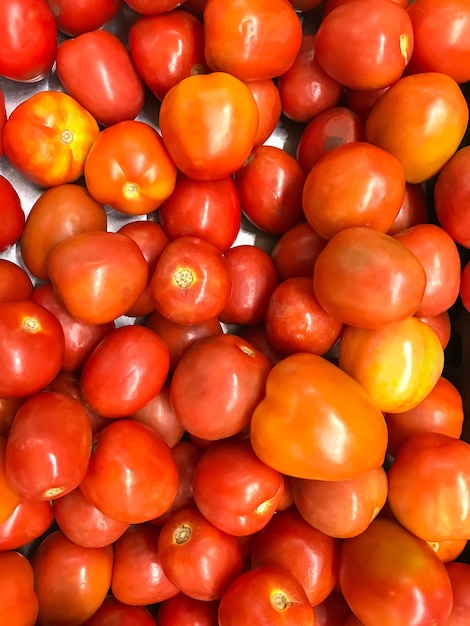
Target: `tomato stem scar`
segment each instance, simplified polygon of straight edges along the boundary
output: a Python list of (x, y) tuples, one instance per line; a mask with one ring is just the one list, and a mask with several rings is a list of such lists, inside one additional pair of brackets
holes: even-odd
[(184, 288), (189, 288), (193, 284), (194, 280), (194, 274), (190, 269), (186, 268), (181, 268), (175, 272), (174, 278), (175, 282), (179, 287)]
[(23, 320), (22, 325), (24, 330), (28, 332), (34, 333), (39, 332), (41, 328), (40, 325), (36, 319), (32, 317), (25, 317)]
[(50, 499), (59, 496), (64, 491), (65, 487), (53, 487), (51, 488), (46, 490), (43, 494), (45, 498)]
[(139, 194), (140, 189), (138, 184), (134, 182), (127, 181), (123, 186), (122, 188), (122, 192), (125, 198), (133, 198), (138, 196)]
[(271, 603), (274, 608), (278, 610), (284, 610), (291, 604), (288, 600), (285, 594), (281, 592), (276, 592), (271, 598)]
[(187, 542), (191, 537), (192, 533), (191, 529), (190, 527), (183, 524), (176, 529), (174, 534), (175, 542), (180, 545)]
[(69, 144), (73, 142), (74, 136), (72, 132), (68, 129), (64, 129), (61, 133), (61, 141), (65, 144)]

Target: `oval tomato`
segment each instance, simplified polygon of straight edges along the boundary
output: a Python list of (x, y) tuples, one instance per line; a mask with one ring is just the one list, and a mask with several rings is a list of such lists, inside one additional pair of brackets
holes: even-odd
[(38, 598), (34, 588), (34, 573), (30, 562), (25, 556), (15, 551), (0, 552), (0, 620), (13, 626), (28, 626), (36, 623), (38, 612)]
[(75, 37), (86, 32), (94, 30), (103, 26), (117, 15), (123, 4), (123, 0), (47, 0), (53, 13), (58, 27), (61, 32), (71, 37)]
[[(25, 222), (25, 214), (22, 207), (22, 201), (16, 189), (10, 181), (2, 175), (0, 175), (0, 192), (2, 200), (0, 206), (0, 215), (2, 226), (0, 233), (0, 252), (13, 245), (20, 237), (23, 231)], [(2, 130), (0, 127), (0, 135)]]

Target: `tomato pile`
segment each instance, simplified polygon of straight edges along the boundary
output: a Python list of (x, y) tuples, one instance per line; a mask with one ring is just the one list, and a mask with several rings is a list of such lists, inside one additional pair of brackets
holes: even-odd
[(3, 0), (0, 4), (0, 623), (12, 626), (398, 626), (459, 626), (470, 623), (470, 446), (466, 426), (468, 356), (464, 329), (470, 309), (470, 149), (468, 142), (470, 63), (470, 5), (468, 0)]

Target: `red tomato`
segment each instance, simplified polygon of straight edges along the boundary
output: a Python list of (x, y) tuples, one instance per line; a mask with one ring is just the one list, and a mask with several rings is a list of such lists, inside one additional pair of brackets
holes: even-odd
[[(345, 96), (347, 107), (357, 115), (364, 124), (373, 107), (379, 99), (389, 88), (389, 86), (378, 89), (374, 89), (368, 90), (345, 88)], [(358, 1), (356, 0), (348, 0), (351, 1)]]
[(316, 620), (315, 626), (346, 626), (346, 620), (351, 614), (350, 609), (341, 593), (334, 589), (325, 600), (314, 607), (314, 612)]
[(466, 261), (464, 265), (461, 272), (460, 298), (465, 309), (470, 312), (470, 261)]
[(121, 419), (110, 423), (96, 435), (95, 444), (86, 475), (80, 485), (83, 494), (95, 506), (106, 515), (118, 521), (135, 524), (150, 520), (164, 513), (171, 505), (177, 493), (178, 470), (170, 449), (160, 436), (148, 426), (129, 419)]
[(0, 258), (0, 302), (6, 302), (14, 300), (26, 300), (30, 299), (33, 293), (33, 284), (31, 279), (27, 272), (22, 267), (16, 263), (7, 259)]
[(10, 114), (3, 131), (3, 142), (5, 154), (16, 170), (32, 182), (43, 187), (50, 187), (75, 181), (83, 174), (85, 159), (92, 144), (99, 133), (99, 127), (93, 116), (68, 94), (58, 91), (47, 91), (43, 90), (32, 95), (18, 105)]
[(71, 37), (75, 37), (89, 31), (97, 29), (103, 26), (117, 15), (123, 4), (123, 0), (47, 0), (53, 13), (58, 27), (61, 32)]
[(125, 0), (126, 4), (139, 14), (150, 15), (157, 14), (172, 10), (184, 3), (185, 0)]
[(183, 79), (168, 91), (162, 102), (159, 114), (159, 123), (163, 139), (170, 155), (178, 169), (188, 176), (196, 179), (207, 180), (224, 178), (233, 174), (244, 162), (252, 150), (258, 130), (259, 117), (257, 104), (249, 89), (241, 80), (226, 72), (213, 72), (208, 74), (194, 75)]
[[(325, 15), (332, 11), (335, 8), (341, 5), (351, 2), (357, 2), (358, 0), (326, 0), (325, 5), (323, 10)], [(391, 0), (394, 2), (405, 8), (409, 5), (409, 0)], [(365, 0), (359, 0), (363, 2)]]
[(104, 29), (96, 29), (84, 33), (76, 37), (66, 39), (58, 46), (56, 70), (58, 77), (68, 93), (87, 109), (100, 124), (107, 126), (126, 120), (133, 120), (142, 110), (145, 97), (143, 82), (132, 62), (128, 50), (116, 35)]
[(452, 585), (453, 593), (453, 607), (449, 618), (445, 626), (465, 626), (470, 616), (470, 607), (468, 591), (470, 584), (470, 566), (468, 563), (452, 562), (447, 564), (446, 568)]
[(176, 169), (157, 131), (147, 123), (135, 120), (124, 120), (103, 130), (93, 143), (86, 160), (84, 168), (85, 181), (90, 194), (99, 202), (105, 204), (122, 213), (134, 215), (148, 214), (158, 208), (163, 201), (172, 193), (176, 180)]
[(198, 626), (218, 626), (218, 600), (208, 601), (197, 600), (182, 593), (180, 593), (175, 596), (162, 602), (160, 605), (157, 617), (157, 626), (187, 626), (192, 622)]
[(303, 587), (294, 574), (280, 567), (271, 565), (264, 565), (243, 573), (232, 583), (222, 596), (219, 606), (219, 626), (249, 626), (254, 622), (260, 624), (270, 624), (270, 626), (314, 626), (315, 622), (313, 611)]
[(244, 82), (251, 92), (257, 105), (259, 116), (259, 120), (258, 131), (254, 141), (254, 146), (262, 145), (271, 136), (279, 122), (282, 111), (282, 106), (280, 94), (276, 83), (271, 79), (262, 79), (258, 80), (251, 80)]
[(58, 40), (56, 23), (54, 17), (46, 0), (10, 0), (0, 4), (0, 75), (15, 81), (30, 82), (40, 80), (50, 72), (55, 61)]
[(444, 563), (449, 563), (457, 559), (462, 553), (467, 545), (468, 540), (452, 540), (441, 542), (429, 542), (431, 546), (440, 560)]
[(384, 0), (368, 0), (360, 3), (349, 2), (335, 8), (324, 17), (316, 33), (315, 48), (316, 59), (324, 70), (344, 86), (355, 89), (379, 89), (392, 84), (400, 78), (410, 59), (413, 49), (413, 27), (406, 9), (394, 2), (384, 2)]
[(39, 601), (39, 624), (60, 624), (64, 626), (80, 626), (98, 610), (105, 598), (111, 583), (113, 560), (113, 551), (111, 546), (100, 548), (86, 548), (78, 545), (66, 538), (61, 531), (54, 531), (42, 540), (32, 558), (36, 594)]
[(452, 331), (451, 324), (450, 315), (448, 311), (444, 311), (444, 312), (438, 315), (434, 316), (422, 316), (417, 318), (428, 324), (434, 330), (438, 337), (444, 349), (446, 348), (450, 340)]
[(25, 556), (15, 551), (0, 552), (0, 619), (2, 623), (14, 626), (30, 626), (35, 623), (38, 615), (38, 599), (34, 587), (34, 576), (32, 566)]
[(42, 390), (52, 381), (61, 368), (64, 351), (64, 335), (60, 324), (54, 315), (41, 306), (29, 300), (0, 303), (0, 370), (2, 374), (0, 382), (0, 397), (4, 398), (15, 397), (26, 397)]
[(59, 243), (48, 256), (47, 265), (48, 274), (53, 287), (60, 296), (71, 315), (84, 322), (95, 324), (109, 323), (127, 312), (145, 290), (148, 278), (148, 265), (137, 243), (122, 233), (94, 231), (71, 236)]
[(321, 251), (326, 245), (327, 241), (318, 235), (307, 222), (303, 222), (287, 230), (276, 242), (271, 252), (271, 257), (277, 271), (280, 281), (285, 280), (289, 278), (301, 276), (311, 278), (313, 274), (313, 269), (316, 259)]
[(22, 548), (31, 542), (38, 539), (50, 528), (54, 518), (53, 511), (52, 502), (48, 500), (39, 500), (35, 501), (25, 500), (21, 500), (11, 515), (4, 521), (0, 525), (0, 551), (13, 550)]
[[(368, 529), (356, 537), (349, 539), (343, 543), (339, 574), (339, 581), (346, 601), (357, 616), (365, 623), (380, 623), (384, 626), (390, 626), (400, 623), (412, 623), (423, 626), (433, 623), (444, 626), (452, 608), (452, 588), (445, 567), (427, 543), (412, 534), (392, 520), (378, 518), (372, 522)], [(363, 558), (367, 553), (372, 558)]]
[(190, 434), (204, 439), (215, 440), (234, 435), (242, 431), (250, 422), (252, 411), (263, 396), (266, 378), (271, 366), (267, 358), (247, 342), (234, 334), (228, 333), (200, 340), (191, 346), (181, 358), (175, 369), (170, 385), (171, 402), (177, 418)]
[(51, 500), (67, 494), (79, 485), (86, 473), (91, 451), (92, 434), (90, 421), (81, 403), (70, 396), (56, 392), (44, 391), (28, 398), (21, 406), (15, 416), (8, 438), (5, 461), (7, 478), (23, 498), (33, 500), (38, 499)]
[(205, 57), (211, 70), (228, 72), (244, 81), (279, 77), (292, 66), (300, 49), (302, 38), (302, 26), (291, 4), (283, 0), (243, 0), (229, 5), (223, 0), (207, 0), (204, 11)]
[(205, 73), (207, 69), (204, 54), (204, 37), (202, 23), (193, 15), (184, 10), (177, 10), (144, 16), (132, 23), (129, 29), (128, 39), (130, 52), (135, 65), (144, 82), (157, 99), (161, 101), (168, 90), (182, 79), (195, 74)]
[(132, 606), (121, 602), (109, 594), (99, 608), (89, 620), (85, 624), (85, 626), (118, 626), (155, 626), (155, 620), (147, 607), (141, 606)]
[(0, 158), (4, 155), (3, 144), (3, 130), (5, 123), (7, 119), (7, 113), (6, 108), (4, 91), (0, 87)]
[(181, 591), (192, 598), (205, 601), (212, 601), (220, 598), (227, 587), (242, 571), (242, 551), (237, 538), (215, 527), (195, 508), (186, 508), (172, 514), (161, 529), (158, 542), (158, 551), (163, 571), (172, 583)]
[(18, 193), (12, 183), (4, 176), (0, 175), (0, 192), (1, 196), (0, 211), (0, 216), (2, 227), (0, 234), (0, 252), (13, 245), (19, 238), (22, 234), (25, 222), (25, 215), (22, 206), (22, 201)]
[(262, 353), (268, 358), (268, 359), (272, 366), (286, 356), (272, 346), (268, 340), (264, 323), (243, 328), (240, 336), (247, 341), (256, 349)]
[(405, 189), (405, 193), (403, 201), (399, 211), (391, 227), (388, 229), (387, 234), (391, 235), (416, 225), (427, 222), (428, 216), (428, 208), (426, 194), (422, 185), (418, 184), (406, 183)]
[(6, 455), (7, 437), (0, 436), (0, 524), (9, 518), (13, 513), (21, 500), (21, 496), (13, 487), (10, 482), (6, 472), (6, 465), (5, 461)]
[(181, 324), (197, 324), (218, 316), (226, 305), (230, 294), (231, 284), (230, 270), (228, 264), (220, 250), (204, 239), (188, 235), (179, 237), (170, 242), (162, 253), (149, 285), (156, 309), (169, 320)]
[(16, 412), (23, 402), (24, 402), (25, 398), (0, 398), (0, 436), (7, 436), (11, 427), (11, 424), (16, 413)]

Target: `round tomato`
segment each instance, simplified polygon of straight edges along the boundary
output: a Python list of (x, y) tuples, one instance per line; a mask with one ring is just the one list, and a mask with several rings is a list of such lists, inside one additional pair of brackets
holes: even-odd
[(0, 552), (0, 622), (14, 626), (30, 626), (36, 623), (38, 615), (38, 598), (34, 588), (34, 573), (30, 562), (25, 556), (15, 551)]
[[(0, 234), (0, 252), (13, 245), (19, 238), (23, 231), (25, 220), (25, 214), (22, 207), (22, 201), (18, 193), (12, 183), (2, 175), (0, 175), (0, 192), (2, 200), (0, 206), (0, 216), (2, 227)], [(2, 129), (0, 127), (0, 135)]]
[(61, 32), (71, 37), (75, 37), (86, 32), (94, 30), (103, 26), (117, 15), (123, 4), (123, 0), (47, 0), (53, 13), (58, 27)]

